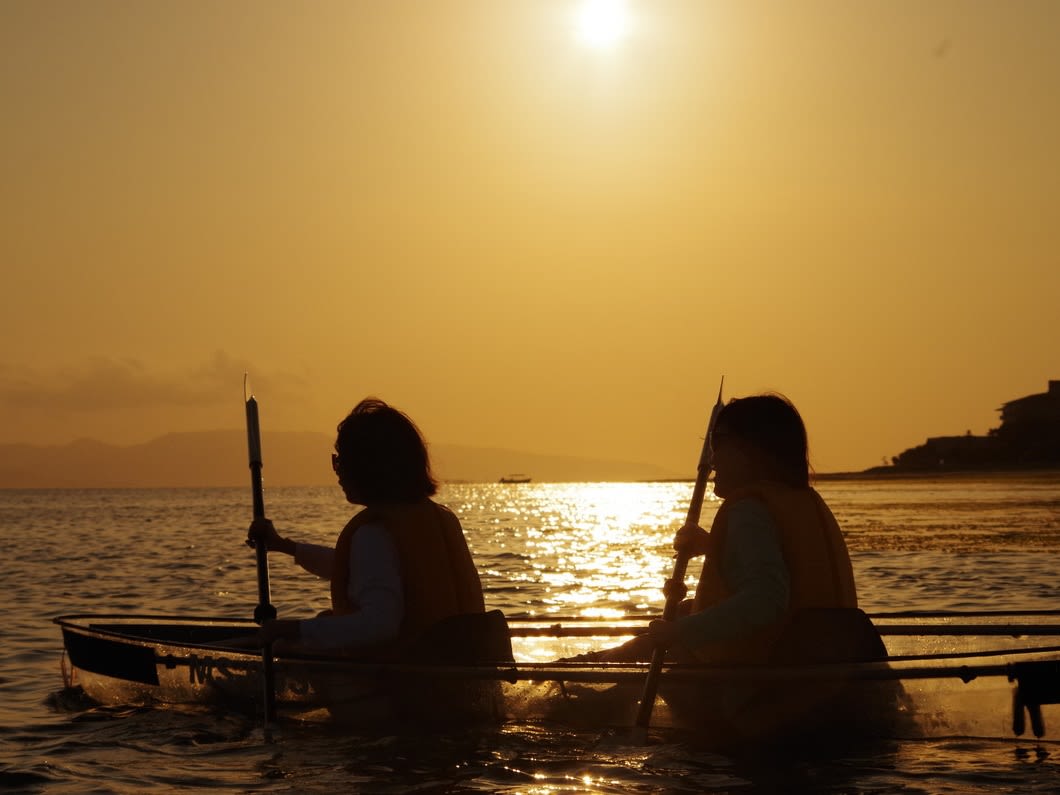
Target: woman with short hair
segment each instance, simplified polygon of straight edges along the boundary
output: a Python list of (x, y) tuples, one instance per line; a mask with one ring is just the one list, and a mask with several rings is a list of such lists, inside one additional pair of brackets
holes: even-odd
[(338, 426), (332, 465), (348, 502), (365, 507), (350, 519), (332, 547), (293, 541), (279, 534), (270, 519), (255, 519), (248, 530), (251, 543), (265, 543), (269, 550), (292, 555), (299, 566), (330, 581), (332, 608), (313, 619), (267, 621), (259, 631), (258, 642), (348, 653), (364, 658), (388, 659), (400, 656), (426, 629), (451, 616), (484, 612), (484, 593), (459, 521), (451, 511), (431, 499), (437, 491), (424, 438), (408, 416), (375, 397), (362, 400)]

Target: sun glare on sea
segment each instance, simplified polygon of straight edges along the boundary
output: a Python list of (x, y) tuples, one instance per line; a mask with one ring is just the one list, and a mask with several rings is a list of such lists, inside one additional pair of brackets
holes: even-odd
[(576, 29), (579, 40), (593, 49), (602, 50), (613, 49), (629, 35), (632, 21), (626, 0), (582, 0), (576, 11)]

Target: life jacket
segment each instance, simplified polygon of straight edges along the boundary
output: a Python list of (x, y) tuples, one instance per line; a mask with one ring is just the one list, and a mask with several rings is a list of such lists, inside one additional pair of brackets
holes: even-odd
[(356, 514), (343, 529), (336, 544), (331, 581), (332, 615), (353, 613), (360, 608), (350, 600), (348, 589), (350, 576), (350, 547), (355, 533), (368, 523), (381, 523), (391, 535), (396, 546), (403, 585), (404, 614), (397, 642), (377, 650), (378, 656), (388, 657), (398, 654), (429, 627), (448, 617), (472, 613), (483, 613), (485, 609), (481, 583), (459, 521), (451, 511), (427, 498), (415, 504), (392, 504), (367, 508)]
[(729, 514), (733, 506), (743, 499), (756, 498), (764, 503), (777, 527), (782, 553), (789, 575), (789, 603), (786, 611), (778, 620), (741, 638), (723, 641), (695, 651), (696, 656), (714, 662), (766, 662), (777, 638), (796, 613), (810, 608), (857, 608), (857, 598), (850, 558), (840, 529), (833, 515), (818, 493), (812, 488), (796, 488), (773, 482), (760, 482), (731, 494), (720, 507), (711, 527), (708, 553), (693, 603), (692, 612), (704, 610), (728, 598), (731, 592), (722, 575), (720, 564), (730, 532)]

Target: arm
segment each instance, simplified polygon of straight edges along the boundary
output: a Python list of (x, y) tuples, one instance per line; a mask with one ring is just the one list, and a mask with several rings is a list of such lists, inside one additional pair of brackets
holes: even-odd
[[(706, 554), (710, 548), (709, 534), (696, 524), (685, 524), (676, 533), (673, 545), (677, 552), (691, 558)], [(672, 597), (682, 601), (678, 606), (676, 615), (683, 616), (689, 613), (692, 605), (691, 600), (686, 600), (687, 588), (682, 578), (676, 581), (671, 578), (664, 581), (663, 592), (668, 602)]]
[(294, 561), (305, 570), (322, 578), (330, 580), (333, 566), (334, 554), (334, 548), (310, 543), (298, 542), (294, 544)]
[(264, 543), (269, 551), (292, 555), (297, 564), (311, 573), (326, 579), (330, 579), (332, 569), (333, 549), (329, 547), (313, 544), (295, 542), (279, 534), (271, 521), (265, 518), (257, 518), (252, 523), (248, 531), (248, 541), (253, 544)]
[(729, 516), (729, 535), (721, 565), (722, 573), (732, 595), (717, 605), (675, 621), (674, 629), (681, 644), (693, 649), (710, 643), (743, 636), (778, 619), (787, 608), (789, 597), (789, 579), (781, 548), (777, 529), (768, 510), (760, 500), (746, 499), (733, 506)]
[(397, 549), (392, 537), (382, 524), (370, 523), (358, 529), (350, 546), (350, 600), (360, 608), (353, 613), (302, 620), (299, 628), (301, 641), (306, 647), (315, 649), (362, 648), (387, 643), (398, 636), (404, 615), (404, 594)]

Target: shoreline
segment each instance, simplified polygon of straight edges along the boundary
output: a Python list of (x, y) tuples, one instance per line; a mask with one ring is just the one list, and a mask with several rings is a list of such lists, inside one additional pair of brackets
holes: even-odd
[[(1045, 480), (1060, 479), (1060, 467), (1044, 467), (1040, 468), (1013, 468), (946, 470), (910, 470), (906, 471), (874, 470), (811, 473), (811, 483), (845, 481), (994, 480), (1038, 479)], [(104, 490), (127, 491), (242, 489), (244, 484), (227, 484), (195, 485), (79, 485), (64, 484), (48, 485), (0, 485), (0, 492)], [(530, 483), (513, 484), (520, 487), (548, 484), (593, 483), (634, 483), (643, 484), (666, 483), (695, 483), (695, 478), (665, 478), (642, 480), (537, 480)], [(442, 480), (439, 485), (496, 485), (496, 481)], [(272, 485), (271, 490), (327, 487), (320, 483)]]
[(811, 480), (823, 481), (830, 480), (912, 480), (935, 479), (990, 479), (1033, 478), (1038, 477), (1047, 478), (1060, 477), (1060, 467), (1031, 467), (1019, 468), (1015, 467), (971, 469), (925, 470), (894, 470), (890, 468), (877, 468), (861, 471), (849, 472), (817, 473), (811, 476)]
[[(945, 479), (950, 480), (1017, 479), (1038, 478), (1047, 479), (1060, 478), (1060, 467), (1048, 467), (1005, 468), (946, 470), (898, 470), (875, 468), (859, 471), (829, 472), (811, 473), (811, 483), (823, 481), (876, 480), (916, 480)], [(658, 483), (693, 483), (695, 478), (679, 478), (635, 482)]]

